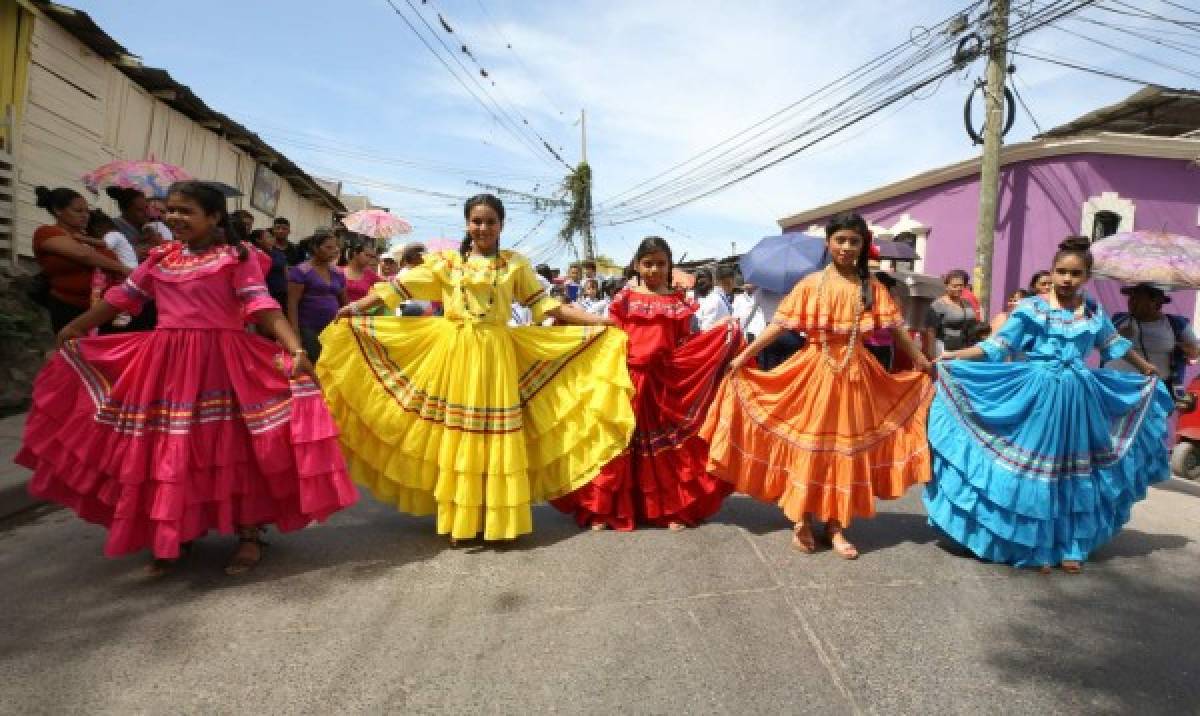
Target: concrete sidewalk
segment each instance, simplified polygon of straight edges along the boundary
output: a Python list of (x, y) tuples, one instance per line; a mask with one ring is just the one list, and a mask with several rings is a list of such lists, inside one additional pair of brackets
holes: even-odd
[(26, 484), (30, 475), (29, 471), (13, 463), (13, 459), (20, 448), (26, 417), (25, 413), (0, 419), (0, 520), (36, 505), (38, 501), (31, 497), (26, 490)]

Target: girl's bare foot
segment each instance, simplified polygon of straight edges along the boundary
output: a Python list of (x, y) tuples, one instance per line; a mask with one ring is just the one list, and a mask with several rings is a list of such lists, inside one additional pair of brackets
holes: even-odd
[(598, 518), (593, 520), (590, 526), (590, 529), (597, 532), (606, 530), (608, 526), (604, 520)]
[(687, 525), (681, 522), (675, 521), (670, 521), (667, 526), (668, 530), (673, 531), (681, 531), (686, 529)]
[(1082, 566), (1081, 562), (1073, 560), (1063, 560), (1060, 565), (1063, 571), (1068, 574), (1079, 574), (1082, 570)]
[(808, 554), (813, 554), (816, 550), (816, 541), (809, 523), (806, 521), (796, 523), (793, 530), (792, 547), (796, 550)]
[(826, 528), (828, 539), (834, 552), (840, 557), (847, 560), (856, 560), (859, 556), (859, 552), (856, 546), (845, 538), (842, 527), (837, 522), (829, 522)]

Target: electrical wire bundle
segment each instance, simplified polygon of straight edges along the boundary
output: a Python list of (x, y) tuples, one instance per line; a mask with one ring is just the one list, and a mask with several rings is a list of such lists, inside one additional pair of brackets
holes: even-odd
[[(595, 211), (600, 224), (619, 225), (653, 217), (713, 195), (781, 163), (842, 132), (893, 105), (907, 101), (965, 67), (972, 60), (986, 53), (985, 42), (978, 38), (986, 34), (989, 21), (982, 2), (974, 2), (958, 12), (758, 122), (685, 161), (601, 202)], [(1019, 16), (1008, 31), (1011, 42), (1095, 4), (1096, 0), (1055, 0)], [(975, 45), (967, 42), (975, 25)]]

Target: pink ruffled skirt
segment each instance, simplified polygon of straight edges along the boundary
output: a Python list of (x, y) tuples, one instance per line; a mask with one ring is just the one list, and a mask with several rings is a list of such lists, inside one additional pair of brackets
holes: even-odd
[(300, 529), (354, 503), (357, 498), (337, 442), (337, 429), (312, 379), (287, 380), (278, 346), (260, 337), (234, 330), (161, 329), (151, 332), (80, 339), (59, 351), (37, 378), (23, 446), (15, 461), (34, 471), (28, 488), (33, 496), (65, 505), (84, 519), (109, 529), (104, 553), (113, 556), (149, 549), (159, 558), (177, 558), (181, 545), (213, 530), (228, 534), (243, 526), (274, 524), (281, 532)]

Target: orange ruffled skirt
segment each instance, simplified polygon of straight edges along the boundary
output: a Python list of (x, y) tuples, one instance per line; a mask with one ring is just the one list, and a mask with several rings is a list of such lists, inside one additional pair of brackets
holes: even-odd
[[(726, 376), (699, 435), (710, 443), (708, 469), (743, 492), (759, 500), (777, 503), (791, 520), (798, 521), (808, 512), (821, 521), (835, 520), (846, 527), (857, 517), (874, 517), (876, 499), (898, 499), (911, 485), (930, 481), (930, 461), (925, 422), (934, 391), (929, 376), (918, 372), (888, 374), (861, 345), (839, 373), (823, 360), (819, 345), (812, 344), (771, 372), (745, 368)], [(831, 343), (830, 356), (840, 364), (847, 344)]]

